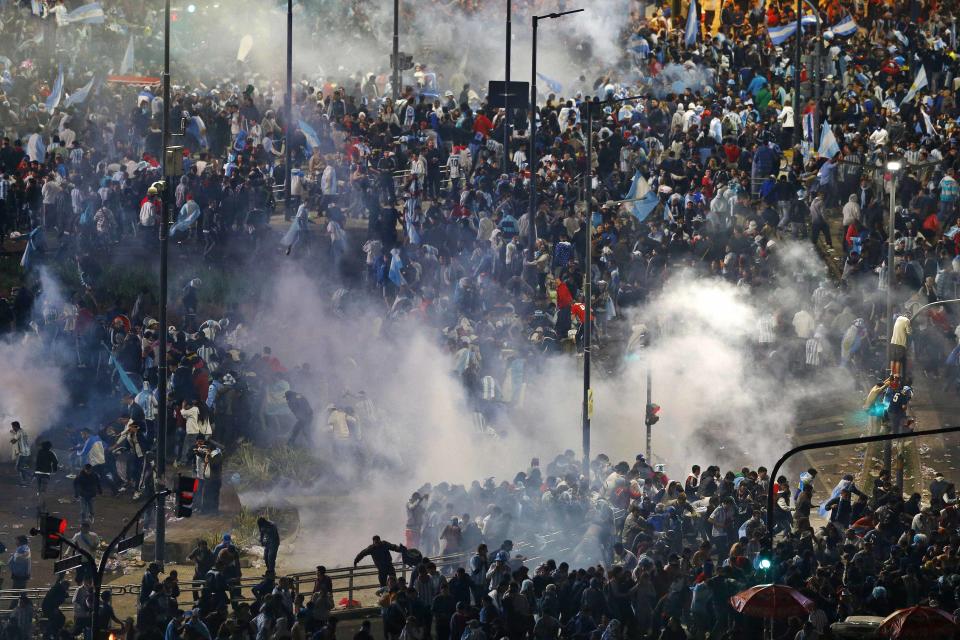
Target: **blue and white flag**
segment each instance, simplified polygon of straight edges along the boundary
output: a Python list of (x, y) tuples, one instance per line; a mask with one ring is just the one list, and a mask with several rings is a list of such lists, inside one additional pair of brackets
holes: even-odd
[(691, 0), (688, 10), (685, 34), (685, 42), (686, 46), (691, 47), (695, 45), (698, 39), (699, 33), (699, 22), (697, 16), (697, 9), (696, 0)]
[(181, 208), (177, 222), (171, 228), (169, 234), (171, 238), (177, 234), (188, 230), (197, 221), (201, 214), (201, 207), (193, 200), (187, 200)]
[(139, 92), (137, 97), (138, 103), (142, 100), (146, 100), (148, 103), (152, 103), (155, 98), (154, 94), (148, 90), (144, 89)]
[(132, 34), (128, 41), (127, 47), (119, 69), (119, 74), (122, 75), (129, 73), (133, 69), (135, 62), (134, 41), (134, 37)]
[(406, 282), (402, 272), (404, 265), (398, 248), (391, 249), (391, 260), (388, 275), (389, 279), (398, 287), (406, 284)]
[(308, 150), (312, 155), (314, 149), (320, 147), (320, 140), (318, 135), (312, 127), (303, 120), (299, 120), (298, 125), (305, 137)]
[(237, 152), (242, 152), (246, 144), (246, 141), (248, 134), (246, 130), (240, 130), (238, 133), (234, 142), (233, 149)]
[(100, 76), (95, 75), (87, 84), (69, 95), (64, 101), (64, 106), (69, 107), (84, 103), (87, 99), (97, 83)]
[(796, 33), (797, 27), (796, 21), (793, 21), (787, 24), (775, 27), (768, 27), (768, 35), (771, 41), (775, 46), (779, 46), (786, 41)]
[(300, 205), (296, 214), (288, 230), (281, 240), (281, 246), (290, 250), (301, 241), (309, 231), (309, 224), (314, 224), (309, 219), (309, 214), (306, 203)]
[(209, 146), (206, 134), (206, 127), (204, 122), (198, 115), (194, 115), (189, 119), (185, 133), (195, 139), (200, 147), (205, 149)]
[(828, 123), (824, 123), (821, 134), (820, 143), (818, 149), (818, 154), (822, 157), (831, 158), (840, 152), (840, 148), (833, 132), (832, 127)]
[(911, 102), (915, 98), (918, 91), (928, 85), (927, 75), (924, 67), (922, 65), (916, 76), (907, 93), (901, 102), (901, 105), (907, 102)]
[(559, 94), (562, 92), (562, 85), (557, 81), (537, 71), (537, 77), (545, 83), (552, 93)]
[(42, 43), (44, 38), (44, 33), (41, 28), (32, 38), (26, 39), (19, 44), (16, 49), (18, 52), (34, 44), (38, 45)]
[(858, 26), (852, 16), (849, 15), (845, 17), (838, 23), (831, 28), (834, 34), (844, 37), (848, 37), (853, 35), (858, 31)]
[(64, 19), (65, 23), (103, 24), (106, 19), (105, 14), (100, 2), (94, 2), (79, 7), (67, 13)]
[(24, 271), (29, 271), (33, 265), (35, 254), (44, 251), (44, 238), (42, 228), (38, 226), (31, 231), (27, 238), (27, 242), (21, 259), (20, 264)]
[(140, 393), (140, 389), (130, 376), (124, 369), (114, 355), (115, 354), (110, 353), (109, 360), (110, 364), (114, 366), (120, 380), (127, 392), (132, 395), (136, 395)]
[(649, 42), (644, 37), (639, 34), (633, 34), (630, 38), (627, 44), (627, 50), (643, 58), (649, 57), (650, 49)]
[(45, 101), (45, 105), (48, 113), (52, 112), (60, 103), (63, 97), (64, 74), (61, 64), (51, 92)]
[(816, 26), (819, 20), (817, 16), (813, 14), (804, 14), (801, 18), (801, 28), (805, 28), (809, 26), (817, 27)]
[(31, 162), (43, 162), (45, 158), (46, 148), (43, 138), (40, 133), (32, 133), (28, 139), (26, 148), (26, 152)]
[(812, 111), (804, 114), (802, 118), (803, 134), (803, 139), (807, 141), (812, 141), (814, 137), (814, 120)]
[(38, 16), (42, 17), (44, 13), (44, 6), (40, 0), (31, 0), (31, 10), (32, 14)]
[(659, 199), (656, 193), (650, 189), (649, 185), (646, 179), (637, 171), (632, 180), (631, 185), (624, 199), (631, 202), (625, 202), (629, 207), (632, 214), (639, 222), (643, 222), (656, 208), (660, 203)]

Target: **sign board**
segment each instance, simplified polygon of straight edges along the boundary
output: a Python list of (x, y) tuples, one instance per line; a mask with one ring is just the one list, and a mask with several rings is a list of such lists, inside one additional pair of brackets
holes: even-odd
[(119, 553), (132, 548), (137, 547), (142, 545), (144, 541), (144, 533), (140, 533), (120, 541), (116, 544), (116, 552)]
[(54, 563), (54, 573), (61, 573), (75, 569), (83, 565), (84, 561), (84, 557), (78, 554), (59, 560)]
[(524, 82), (512, 81), (508, 83), (503, 81), (489, 81), (487, 96), (487, 101), (488, 105), (494, 108), (500, 108), (521, 109), (526, 110), (529, 106), (529, 97), (530, 87), (528, 82)]

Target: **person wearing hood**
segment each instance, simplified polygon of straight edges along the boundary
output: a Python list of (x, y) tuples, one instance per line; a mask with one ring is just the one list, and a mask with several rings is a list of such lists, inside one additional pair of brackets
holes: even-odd
[(31, 553), (28, 536), (20, 535), (16, 539), (16, 547), (7, 564), (10, 572), (11, 580), (13, 589), (26, 589), (32, 573), (32, 564)]

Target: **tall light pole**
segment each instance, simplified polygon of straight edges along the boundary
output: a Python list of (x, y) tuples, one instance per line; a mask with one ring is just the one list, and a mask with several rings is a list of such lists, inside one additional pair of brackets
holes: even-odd
[[(173, 188), (168, 173), (167, 150), (170, 138), (170, 19), (171, 13), (170, 0), (165, 0), (164, 27), (164, 67), (162, 77), (162, 97), (163, 101), (162, 124), (162, 146), (161, 153), (164, 189), (159, 226), (160, 264), (159, 320), (158, 387), (159, 427), (156, 440), (156, 478), (160, 486), (154, 487), (157, 492), (162, 491), (165, 475), (168, 420), (167, 315), (168, 280), (168, 209), (172, 201)], [(165, 498), (159, 498), (156, 504), (155, 560), (163, 565), (165, 553)]]
[(537, 73), (537, 58), (538, 24), (541, 19), (554, 19), (570, 14), (582, 12), (583, 8), (563, 12), (532, 16), (532, 48), (530, 94), (530, 125), (528, 145), (528, 165), (530, 172), (529, 218), (528, 239), (529, 250), (532, 252), (536, 242), (536, 235), (535, 222), (537, 207), (537, 167), (538, 163), (535, 139), (537, 123), (537, 91), (536, 87)]
[[(800, 117), (800, 111), (799, 107), (800, 93), (801, 47), (802, 43), (801, 32), (801, 19), (803, 0), (796, 0), (796, 21), (797, 21), (795, 37), (794, 68), (794, 94), (793, 98), (794, 118)], [(798, 128), (795, 121), (794, 134), (794, 145), (799, 144), (801, 139), (802, 124)]]
[(399, 99), (400, 93), (400, 72), (399, 49), (399, 0), (393, 0), (393, 24), (392, 47), (392, 78), (391, 82), (393, 103), (396, 110), (396, 104)]
[(292, 144), (292, 136), (294, 129), (292, 119), (292, 97), (293, 75), (292, 69), (293, 47), (293, 0), (287, 0), (287, 7), (286, 79), (286, 88), (284, 105), (285, 113), (286, 136), (285, 153), (284, 208), (284, 219), (291, 219)]
[[(811, 145), (813, 149), (819, 149), (819, 106), (821, 78), (822, 32), (822, 22), (820, 14), (816, 7), (808, 0), (803, 0), (806, 5), (812, 10), (816, 20), (816, 44), (815, 57), (816, 61), (811, 75), (814, 86), (813, 135)], [(802, 122), (800, 115), (795, 108), (794, 112), (795, 124), (795, 131), (802, 130)], [(801, 34), (800, 29), (801, 23), (798, 27), (797, 38), (799, 39)], [(798, 121), (801, 125), (800, 127), (796, 127)]]
[[(886, 305), (886, 332), (888, 348), (892, 338), (894, 324), (893, 319), (894, 308), (893, 293), (895, 282), (895, 246), (894, 239), (896, 218), (895, 214), (896, 194), (898, 174), (902, 167), (902, 163), (897, 160), (889, 160), (885, 166), (890, 175), (890, 187), (888, 225), (887, 282)], [(892, 466), (892, 442), (888, 440), (884, 442), (883, 457), (883, 468), (889, 473)], [(890, 427), (888, 422), (888, 432)]]
[(509, 105), (511, 73), (512, 17), (512, 0), (506, 0), (506, 31), (505, 54), (505, 78), (504, 119), (503, 123), (504, 129), (503, 137), (504, 153), (504, 161), (501, 173), (507, 173), (509, 167), (511, 130), (510, 129), (510, 105)]
[(593, 112), (600, 104), (591, 99), (587, 104), (587, 138), (586, 161), (587, 165), (585, 176), (586, 222), (584, 288), (584, 329), (583, 342), (584, 358), (582, 412), (582, 432), (583, 472), (589, 486), (590, 480), (590, 449), (591, 427), (591, 342), (592, 286), (592, 171)]

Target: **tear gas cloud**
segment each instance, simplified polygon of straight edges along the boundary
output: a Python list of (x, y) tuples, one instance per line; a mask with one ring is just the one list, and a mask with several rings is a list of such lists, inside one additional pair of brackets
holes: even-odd
[[(296, 389), (309, 397), (317, 412), (315, 440), (321, 441), (327, 415), (318, 408), (320, 386), (327, 386), (327, 397), (336, 398), (341, 391), (363, 391), (375, 402), (381, 422), (379, 433), (364, 435), (379, 457), (400, 466), (394, 471), (359, 470), (352, 461), (318, 450), (318, 484), (313, 487), (287, 487), (274, 494), (243, 495), (243, 500), (253, 506), (283, 499), (297, 505), (324, 491), (322, 475), (334, 469), (339, 476), (352, 479), (349, 499), (324, 509), (301, 509), (301, 521), (317, 535), (296, 542), (306, 557), (334, 564), (345, 561), (374, 532), (395, 540), (402, 536), (403, 506), (410, 493), (426, 482), (468, 483), (491, 476), (509, 480), (535, 456), (546, 460), (568, 448), (580, 451), (581, 370), (571, 358), (553, 356), (541, 372), (530, 376), (522, 407), (514, 414), (513, 424), (497, 424), (505, 433), (499, 440), (477, 434), (463, 388), (452, 372), (453, 355), (438, 339), (438, 334), (413, 314), (397, 322), (382, 322), (383, 311), (370, 306), (366, 311), (349, 310), (346, 318), (331, 314), (329, 299), (309, 276), (294, 270), (278, 276), (270, 300), (250, 325), (250, 351), (268, 344), (288, 367), (304, 361), (323, 371), (325, 381), (313, 389)], [(654, 461), (666, 463), (668, 476), (679, 476), (693, 463), (721, 465), (722, 469), (773, 464), (790, 438), (800, 403), (815, 394), (849, 385), (848, 377), (826, 370), (808, 383), (784, 382), (763, 363), (765, 356), (754, 349), (759, 314), (809, 302), (809, 292), (789, 285), (756, 297), (730, 283), (679, 272), (647, 305), (627, 312), (627, 323), (659, 324), (659, 332), (639, 362), (631, 362), (613, 376), (598, 370), (594, 377), (593, 456), (604, 451), (615, 461), (643, 452), (646, 361), (653, 363), (653, 400), (663, 407), (663, 419), (654, 429)], [(821, 275), (818, 258), (806, 247), (786, 245), (781, 258), (785, 274)]]
[[(28, 434), (34, 439), (51, 426), (60, 418), (69, 398), (60, 362), (67, 354), (52, 351), (45, 347), (44, 333), (32, 329), (25, 333), (0, 342), (0, 402), (0, 430), (7, 431), (10, 420), (17, 420)], [(43, 266), (38, 273), (43, 291), (36, 302), (46, 317), (59, 316), (68, 312), (65, 298), (57, 281)], [(2, 449), (9, 451), (9, 444)]]
[[(192, 76), (208, 81), (209, 68), (219, 69), (224, 78), (233, 77), (260, 85), (269, 79), (279, 99), (285, 74), (286, 8), (245, 0), (235, 2), (201, 5), (196, 12), (173, 23), (173, 57), (175, 72), (174, 85)], [(463, 82), (470, 82), (482, 98), (487, 80), (502, 78), (505, 42), (505, 12), (502, 3), (485, 3), (473, 14), (448, 9), (428, 0), (413, 0), (402, 5), (400, 24), (400, 50), (414, 55), (414, 62), (428, 64), (428, 70), (438, 73), (439, 89), (459, 92)], [(352, 3), (328, 3), (318, 20), (307, 14), (299, 3), (294, 3), (294, 79), (298, 80), (343, 82), (348, 76), (356, 80), (369, 73), (389, 75), (393, 16), (391, 4), (359, 5)], [(594, 77), (618, 64), (623, 52), (619, 37), (629, 15), (629, 0), (589, 5), (583, 13), (541, 23), (538, 57), (538, 71), (560, 83), (566, 96), (579, 89), (590, 89), (577, 79), (584, 75), (589, 83)], [(529, 19), (514, 9), (512, 35), (513, 78), (527, 78), (531, 49)], [(242, 37), (250, 34), (254, 43), (244, 63), (236, 60)], [(537, 8), (543, 13), (562, 9), (559, 5)], [(411, 84), (411, 70), (404, 72), (404, 84)]]

